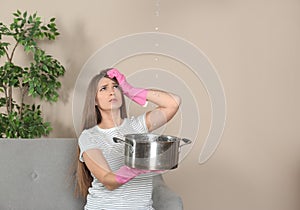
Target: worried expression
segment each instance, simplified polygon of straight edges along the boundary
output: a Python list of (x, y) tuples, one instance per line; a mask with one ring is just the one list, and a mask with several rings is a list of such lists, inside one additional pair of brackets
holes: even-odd
[(100, 110), (105, 111), (113, 110), (115, 109), (119, 109), (122, 105), (122, 94), (118, 84), (114, 81), (108, 78), (104, 77), (99, 81), (95, 101)]

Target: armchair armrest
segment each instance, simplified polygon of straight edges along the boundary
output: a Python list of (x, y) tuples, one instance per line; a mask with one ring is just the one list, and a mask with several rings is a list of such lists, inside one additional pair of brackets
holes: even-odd
[(166, 184), (161, 174), (153, 177), (153, 193), (152, 191), (153, 207), (157, 210), (183, 210), (183, 203), (181, 197), (170, 189)]

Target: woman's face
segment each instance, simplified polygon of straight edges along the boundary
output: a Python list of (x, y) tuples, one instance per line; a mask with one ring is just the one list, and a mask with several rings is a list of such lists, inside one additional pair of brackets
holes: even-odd
[(99, 82), (96, 95), (96, 103), (100, 110), (105, 111), (111, 110), (118, 109), (122, 106), (122, 94), (117, 83), (109, 78), (103, 77)]

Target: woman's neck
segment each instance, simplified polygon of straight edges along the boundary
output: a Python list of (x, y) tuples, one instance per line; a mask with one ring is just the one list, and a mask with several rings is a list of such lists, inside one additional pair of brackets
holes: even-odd
[(101, 112), (102, 118), (102, 120), (100, 124), (98, 124), (99, 127), (103, 129), (107, 129), (111, 128), (116, 127), (122, 124), (123, 120), (120, 116), (120, 112), (116, 113), (117, 112)]

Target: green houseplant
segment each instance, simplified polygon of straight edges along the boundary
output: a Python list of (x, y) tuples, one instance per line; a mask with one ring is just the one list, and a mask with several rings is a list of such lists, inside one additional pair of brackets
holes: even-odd
[[(58, 100), (58, 91), (62, 84), (57, 80), (65, 74), (65, 69), (61, 63), (38, 46), (43, 42), (55, 40), (59, 33), (56, 26), (55, 18), (51, 18), (48, 23), (43, 23), (41, 17), (37, 16), (37, 13), (32, 14), (28, 14), (27, 11), (21, 13), (19, 10), (13, 14), (14, 18), (12, 23), (8, 25), (0, 22), (0, 138), (34, 138), (48, 135), (52, 129), (50, 122), (44, 122), (42, 115), (40, 106), (35, 98), (39, 98), (40, 101), (55, 102)], [(23, 65), (18, 65), (13, 58), (18, 56), (25, 60), (27, 64)]]

